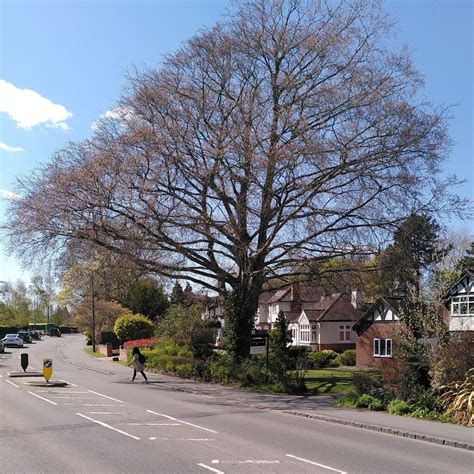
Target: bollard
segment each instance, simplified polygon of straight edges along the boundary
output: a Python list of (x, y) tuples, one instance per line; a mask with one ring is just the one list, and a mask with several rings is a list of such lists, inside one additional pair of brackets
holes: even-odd
[(20, 356), (21, 362), (21, 366), (25, 373), (29, 364), (28, 355), (27, 353), (22, 353)]

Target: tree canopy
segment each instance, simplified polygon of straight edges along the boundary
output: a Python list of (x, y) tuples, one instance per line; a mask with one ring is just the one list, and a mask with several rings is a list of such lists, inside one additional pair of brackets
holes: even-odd
[(226, 300), (228, 347), (240, 357), (248, 355), (250, 333), (261, 287), (268, 278), (294, 276), (294, 264), (303, 260), (322, 261), (330, 258), (372, 254), (390, 234), (390, 228), (414, 212), (457, 208), (459, 202), (446, 193), (455, 178), (440, 184), (437, 173), (449, 147), (446, 111), (422, 101), (417, 93), (422, 83), (405, 50), (394, 52), (383, 43), (392, 26), (375, 1), (241, 0), (233, 15), (188, 40), (173, 54), (167, 56), (159, 69), (144, 71), (131, 78), (122, 99), (109, 119), (104, 119), (91, 139), (67, 145), (41, 170), (19, 183), (22, 198), (11, 202), (7, 231), (14, 251), (27, 258), (44, 251), (53, 251), (72, 241), (85, 241), (128, 259), (148, 272), (193, 282), (218, 292)]

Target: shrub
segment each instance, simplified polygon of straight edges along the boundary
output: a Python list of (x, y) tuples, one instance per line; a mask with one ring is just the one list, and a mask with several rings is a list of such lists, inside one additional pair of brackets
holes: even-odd
[(356, 409), (357, 408), (368, 408), (370, 404), (376, 401), (377, 399), (370, 395), (366, 394), (361, 394), (358, 398), (355, 404)]
[(352, 374), (352, 378), (355, 389), (358, 394), (369, 393), (374, 389), (379, 387), (379, 384), (371, 378), (369, 374), (361, 372), (356, 372)]
[[(201, 318), (201, 310), (199, 305), (193, 305), (189, 307), (185, 307), (178, 305), (173, 305), (168, 308), (165, 315), (158, 324), (158, 333), (161, 338), (161, 336), (170, 338), (178, 344), (184, 345), (193, 343), (197, 338), (201, 336), (204, 323)], [(199, 343), (204, 341), (195, 341)]]
[(398, 399), (393, 399), (389, 404), (387, 408), (389, 413), (399, 415), (405, 415), (409, 414), (412, 410), (408, 403), (402, 400)]
[(376, 398), (372, 398), (374, 399), (368, 404), (368, 409), (374, 411), (381, 411), (385, 410), (385, 407), (384, 402)]
[(355, 392), (350, 392), (345, 395), (336, 401), (335, 404), (337, 406), (344, 406), (355, 407), (357, 402), (359, 398), (359, 394)]
[(454, 420), (464, 425), (469, 426), (474, 425), (474, 367), (466, 373), (465, 379), (461, 382), (452, 382), (440, 388), (444, 391), (440, 398), (440, 403), (446, 409), (446, 414)]
[(154, 325), (149, 319), (142, 315), (136, 314), (136, 315), (128, 313), (118, 318), (114, 325), (114, 332), (121, 341), (151, 338), (154, 332)]
[(328, 367), (331, 361), (336, 358), (338, 354), (334, 351), (330, 350), (324, 350), (319, 352), (310, 352), (308, 355), (309, 364), (311, 368), (316, 369), (324, 368)]
[(347, 366), (355, 366), (356, 360), (356, 351), (352, 349), (348, 350), (346, 350), (340, 354), (330, 362), (330, 366), (332, 367)]
[(179, 376), (185, 378), (191, 378), (194, 374), (193, 365), (189, 363), (185, 363), (187, 364), (179, 364), (175, 366), (175, 373)]
[(408, 401), (409, 404), (412, 409), (426, 412), (430, 412), (435, 411), (439, 412), (441, 408), (439, 402), (439, 398), (433, 391), (421, 389), (411, 397)]
[(151, 347), (160, 341), (156, 338), (148, 338), (146, 339), (141, 339), (126, 341), (122, 346), (126, 349), (136, 347), (142, 348), (143, 347)]
[(192, 355), (195, 359), (204, 359), (208, 358), (213, 355), (213, 351), (212, 349), (208, 344), (204, 343), (194, 343), (196, 344), (192, 344), (190, 348)]

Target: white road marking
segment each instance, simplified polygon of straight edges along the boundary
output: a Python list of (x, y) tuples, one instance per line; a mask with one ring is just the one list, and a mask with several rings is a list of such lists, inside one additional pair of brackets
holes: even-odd
[(95, 407), (115, 407), (118, 405), (104, 404), (96, 404), (84, 403), (86, 404), (80, 403), (66, 403), (63, 405), (68, 406), (76, 406)]
[(135, 422), (131, 423), (123, 423), (130, 426), (181, 426), (181, 424), (179, 423), (150, 423), (144, 422), (142, 423)]
[(150, 410), (146, 410), (147, 412), (160, 416), (185, 424), (213, 433), (218, 434), (218, 432), (214, 430), (210, 429), (181, 420), (177, 419), (173, 417), (155, 412)]
[(57, 405), (57, 403), (48, 399), (37, 394), (30, 391), (28, 391), (28, 393), (47, 402), (54, 405)]
[(200, 439), (194, 438), (196, 439), (190, 438), (189, 440), (189, 438), (185, 440), (190, 441), (215, 441), (215, 439)]
[(78, 394), (88, 394), (88, 392), (86, 391), (69, 391), (68, 389), (64, 390), (38, 390), (39, 393), (59, 393), (64, 394), (65, 392), (69, 394), (73, 394), (71, 393)]
[(89, 420), (102, 426), (134, 439), (136, 440), (140, 440), (140, 438), (121, 430), (111, 426), (105, 423), (87, 416), (80, 413), (76, 413), (77, 415)]
[(213, 468), (202, 463), (198, 463), (197, 465), (204, 468), (209, 470), (217, 474), (225, 474), (224, 471), (221, 471), (217, 469)]
[(5, 380), (6, 382), (16, 387), (16, 388), (20, 388), (20, 386), (14, 383), (9, 380)]
[(88, 390), (88, 392), (104, 397), (111, 400), (115, 401), (119, 403), (124, 403), (124, 402), (119, 400), (103, 394), (90, 390)]
[(79, 385), (74, 384), (63, 379), (59, 379), (62, 381), (72, 386), (76, 387)]
[(344, 471), (342, 471), (332, 467), (302, 458), (290, 454), (286, 454), (286, 456), (294, 459), (324, 468), (330, 470), (337, 472), (341, 474), (348, 474)]

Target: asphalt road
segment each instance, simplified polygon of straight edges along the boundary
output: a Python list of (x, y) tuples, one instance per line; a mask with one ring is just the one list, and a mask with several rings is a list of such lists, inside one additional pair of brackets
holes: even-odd
[[(83, 473), (222, 473), (426, 473), (456, 473), (473, 472), (474, 454), (467, 451), (289, 415), (274, 411), (242, 407), (202, 395), (179, 392), (167, 385), (166, 380), (155, 374), (150, 374), (151, 384), (143, 385), (138, 374), (136, 384), (129, 383), (131, 370), (108, 362), (100, 364), (84, 352), (84, 337), (77, 335), (58, 338), (47, 338), (22, 349), (7, 349), (7, 353), (0, 355), (0, 471), (16, 473)], [(43, 379), (11, 378), (6, 375), (13, 370), (20, 370), (19, 355), (22, 351), (29, 353), (30, 369), (41, 370), (43, 357), (53, 357), (53, 379), (68, 381), (68, 387), (36, 387), (28, 384)]]

